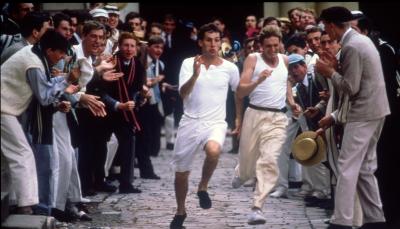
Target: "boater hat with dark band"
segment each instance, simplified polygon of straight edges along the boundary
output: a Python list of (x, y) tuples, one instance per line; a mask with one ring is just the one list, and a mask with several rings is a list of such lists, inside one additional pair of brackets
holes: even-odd
[(296, 161), (305, 166), (311, 166), (319, 163), (325, 158), (326, 150), (325, 142), (321, 136), (317, 135), (317, 133), (312, 131), (306, 131), (297, 136), (292, 145), (292, 152), (293, 156), (296, 160)]

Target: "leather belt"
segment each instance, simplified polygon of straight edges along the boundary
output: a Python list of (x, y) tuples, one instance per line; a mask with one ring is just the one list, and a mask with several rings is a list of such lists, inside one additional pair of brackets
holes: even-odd
[(261, 107), (251, 104), (249, 104), (249, 107), (254, 109), (257, 110), (265, 111), (278, 112), (286, 113), (287, 112), (287, 108), (285, 107), (281, 109), (271, 108), (265, 107)]

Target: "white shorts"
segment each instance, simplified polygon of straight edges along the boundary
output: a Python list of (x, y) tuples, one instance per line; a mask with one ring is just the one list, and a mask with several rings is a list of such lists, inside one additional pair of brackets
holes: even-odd
[(203, 121), (196, 119), (191, 119), (183, 116), (180, 122), (177, 134), (174, 151), (174, 155), (171, 164), (176, 172), (185, 172), (191, 170), (191, 165), (193, 161), (195, 155), (198, 151), (203, 150), (207, 142), (211, 140), (216, 141), (222, 147), (225, 139), (227, 128), (227, 124), (224, 120), (216, 121)]

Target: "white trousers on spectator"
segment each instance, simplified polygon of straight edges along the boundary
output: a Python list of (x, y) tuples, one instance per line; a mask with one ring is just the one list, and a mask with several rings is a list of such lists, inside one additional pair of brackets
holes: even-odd
[(354, 205), (357, 191), (363, 214), (364, 223), (377, 222), (385, 222), (377, 181), (374, 174), (377, 168), (377, 161), (376, 148), (385, 119), (381, 119), (361, 122), (349, 122), (345, 125), (342, 146), (338, 160), (338, 177), (335, 196), (335, 207), (331, 222), (336, 224), (353, 226), (354, 212)]
[[(318, 165), (310, 166), (302, 166), (302, 178), (303, 184), (301, 188), (302, 190), (309, 191), (315, 191), (325, 195), (325, 196), (329, 196), (330, 194), (331, 189), (330, 184), (330, 172), (328, 168), (324, 165), (321, 163), (316, 164)], [(306, 121), (304, 118), (302, 123), (306, 125)], [(306, 127), (301, 129), (304, 131), (309, 129)]]
[(278, 161), (277, 163), (278, 157), (282, 150), (282, 147), (286, 138), (286, 129), (288, 122), (286, 115), (281, 112), (262, 111), (249, 108), (247, 108), (244, 116), (239, 147), (239, 164), (235, 167), (235, 172), (242, 182), (246, 182), (250, 178), (256, 177), (257, 181), (254, 194), (253, 206), (262, 209), (268, 194), (276, 184), (279, 174)]
[(292, 157), (289, 161), (289, 175), (288, 180), (294, 182), (301, 182), (302, 180), (302, 168), (301, 164), (300, 164), (293, 158)]
[(303, 182), (302, 188), (300, 189), (314, 192), (318, 192), (325, 195), (326, 196), (330, 195), (330, 174), (329, 170), (326, 166), (321, 163), (317, 164), (312, 166), (303, 166), (302, 170)]
[[(327, 159), (332, 170), (334, 176), (331, 176), (331, 185), (335, 187), (337, 183), (338, 171), (337, 164), (338, 166), (338, 159), (340, 152), (339, 148), (338, 148), (335, 135), (338, 130), (333, 126), (325, 130), (327, 153)], [(362, 211), (357, 193), (355, 197), (354, 209), (353, 226), (362, 227)], [(328, 80), (329, 90), (331, 94), (327, 105), (326, 114), (331, 114), (335, 108), (336, 110), (336, 106), (333, 99), (336, 92), (333, 87), (331, 80)]]
[(171, 114), (166, 116), (165, 119), (165, 133), (166, 143), (174, 143), (175, 141), (175, 132), (174, 117), (173, 113)]
[(290, 108), (286, 114), (288, 118), (289, 123), (286, 129), (286, 137), (285, 142), (282, 147), (282, 151), (279, 156), (278, 160), (279, 172), (279, 176), (277, 186), (281, 186), (287, 188), (289, 187), (289, 174), (290, 168), (294, 173), (292, 179), (296, 181), (302, 181), (301, 174), (301, 165), (296, 162), (292, 163), (297, 168), (291, 168), (291, 159), (290, 159), (292, 144), (295, 138), (300, 127), (304, 128), (304, 125), (306, 125), (304, 117), (301, 117), (296, 121), (293, 120), (291, 110), (290, 112)]
[(56, 112), (53, 116), (53, 150), (58, 159), (58, 168), (55, 176), (57, 188), (56, 189), (56, 198), (55, 207), (60, 210), (64, 210), (67, 199), (68, 199), (72, 202), (80, 202), (82, 197), (80, 180), (77, 166), (77, 162), (74, 150), (71, 143), (70, 132), (68, 127), (66, 118), (66, 114), (61, 112)]
[(23, 131), (22, 127), (15, 116), (5, 114), (1, 113), (1, 151), (9, 167), (11, 182), (10, 191), (15, 193), (18, 206), (31, 206), (39, 203), (38, 196), (38, 184), (35, 160), (32, 149), (27, 140)]
[(105, 165), (105, 175), (106, 177), (109, 176), (109, 171), (111, 167), (115, 156), (118, 149), (118, 140), (115, 135), (114, 132), (111, 136), (110, 141), (108, 141), (107, 146), (107, 153)]

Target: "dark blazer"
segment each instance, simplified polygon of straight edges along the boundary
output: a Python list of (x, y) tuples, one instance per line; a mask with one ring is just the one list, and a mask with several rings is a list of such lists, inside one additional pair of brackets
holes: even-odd
[[(128, 100), (122, 101), (120, 97), (124, 90), (120, 85), (122, 79), (126, 86), (129, 99), (130, 100), (135, 100), (136, 93), (140, 92), (146, 80), (145, 70), (143, 66), (139, 60), (136, 57), (134, 60), (134, 76), (133, 81), (130, 85), (128, 82), (129, 72), (133, 64), (127, 65), (121, 64), (121, 68), (117, 65), (117, 72), (123, 72), (124, 76), (119, 79), (119, 81), (111, 82), (102, 82), (103, 86), (101, 95), (102, 99), (106, 105), (108, 111), (109, 119), (116, 121), (127, 122), (134, 125), (134, 121), (131, 115), (127, 115), (129, 120), (126, 120), (125, 116), (124, 111), (115, 111), (115, 104), (117, 101), (122, 102), (127, 102)], [(135, 104), (137, 108), (140, 104)]]
[(297, 95), (296, 99), (303, 110), (306, 110), (308, 106), (309, 107), (315, 107), (319, 108), (321, 112), (313, 118), (309, 119), (310, 118), (305, 118), (308, 126), (310, 130), (317, 130), (318, 128), (318, 121), (324, 116), (325, 110), (320, 108), (321, 100), (319, 96), (319, 92), (324, 90), (324, 88), (319, 81), (314, 79), (311, 75), (307, 76), (306, 74), (306, 77), (308, 77), (308, 91), (306, 91), (302, 90), (300, 84), (297, 84), (296, 87), (297, 91)]
[[(190, 39), (189, 33), (185, 28), (178, 27), (171, 35), (171, 47), (168, 47), (168, 44), (165, 44), (163, 53), (161, 59), (165, 65), (165, 77), (164, 81), (172, 85), (178, 85), (179, 81), (179, 74), (181, 65), (184, 59), (194, 55), (196, 52), (196, 42)], [(173, 111), (177, 103), (180, 99), (178, 91), (168, 91), (162, 96), (164, 107), (165, 115), (171, 114)]]

